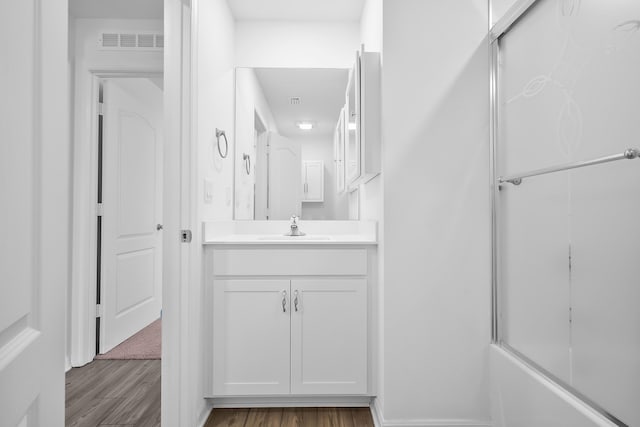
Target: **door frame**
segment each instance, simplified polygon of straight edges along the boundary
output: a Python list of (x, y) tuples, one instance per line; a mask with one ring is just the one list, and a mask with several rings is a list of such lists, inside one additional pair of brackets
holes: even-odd
[(97, 256), (98, 246), (97, 231), (98, 141), (98, 99), (101, 80), (108, 78), (144, 78), (163, 77), (163, 69), (132, 67), (118, 67), (110, 70), (100, 70), (88, 69), (81, 75), (76, 75), (75, 86), (75, 112), (73, 158), (73, 201), (72, 205), (74, 224), (72, 235), (72, 277), (71, 281), (69, 347), (70, 359), (66, 364), (74, 367), (82, 366), (92, 361), (96, 354), (96, 330), (95, 326), (97, 290)]
[(189, 375), (195, 368), (191, 366), (186, 343), (189, 331), (189, 282), (200, 266), (191, 266), (191, 260), (201, 249), (198, 245), (181, 243), (179, 238), (181, 229), (194, 229), (196, 222), (196, 170), (190, 167), (197, 160), (191, 132), (194, 88), (190, 86), (194, 74), (192, 44), (197, 5), (188, 0), (164, 0), (164, 29), (165, 43), (163, 64), (151, 67), (124, 65), (107, 67), (78, 62), (72, 72), (75, 106), (72, 125), (73, 139), (72, 159), (73, 175), (70, 181), (73, 196), (72, 207), (74, 225), (72, 236), (71, 282), (69, 299), (67, 350), (70, 356), (66, 366), (81, 366), (92, 361), (95, 354), (95, 327), (87, 327), (95, 317), (95, 287), (85, 283), (95, 283), (96, 261), (91, 248), (97, 245), (96, 239), (97, 147), (97, 116), (97, 80), (106, 77), (128, 77), (162, 73), (164, 77), (164, 113), (163, 218), (164, 224), (163, 247), (163, 271), (162, 386), (161, 409), (163, 426), (190, 426), (195, 416), (195, 395), (190, 390)]

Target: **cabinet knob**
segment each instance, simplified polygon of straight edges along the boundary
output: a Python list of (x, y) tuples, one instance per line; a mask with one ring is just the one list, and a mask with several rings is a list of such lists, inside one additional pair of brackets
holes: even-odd
[(282, 293), (282, 309), (285, 314), (286, 312), (286, 308), (287, 294), (286, 290), (283, 290)]

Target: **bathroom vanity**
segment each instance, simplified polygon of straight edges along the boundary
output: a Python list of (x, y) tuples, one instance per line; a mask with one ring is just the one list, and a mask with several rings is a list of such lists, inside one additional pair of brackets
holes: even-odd
[(247, 404), (266, 403), (259, 398), (282, 398), (268, 401), (277, 405), (293, 398), (307, 398), (308, 404), (320, 404), (328, 398), (335, 404), (357, 402), (353, 396), (367, 398), (375, 393), (373, 381), (376, 283), (376, 262), (377, 246), (375, 222), (357, 221), (300, 221), (300, 228), (306, 236), (284, 236), (290, 226), (288, 221), (228, 221), (205, 223), (204, 228), (207, 287), (206, 307), (209, 341), (205, 358), (210, 380), (206, 397)]

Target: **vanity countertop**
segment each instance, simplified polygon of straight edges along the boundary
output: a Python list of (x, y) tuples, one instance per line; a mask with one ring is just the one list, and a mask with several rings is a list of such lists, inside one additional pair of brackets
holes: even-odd
[(298, 224), (300, 231), (307, 234), (303, 236), (285, 236), (291, 227), (289, 221), (215, 221), (203, 223), (203, 244), (208, 245), (232, 244), (267, 245), (335, 245), (352, 244), (377, 245), (377, 225), (375, 221), (306, 221), (300, 220)]

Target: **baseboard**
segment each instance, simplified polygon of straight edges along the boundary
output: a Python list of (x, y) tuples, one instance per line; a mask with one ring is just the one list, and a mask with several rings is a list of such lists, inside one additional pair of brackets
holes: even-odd
[(384, 418), (382, 414), (382, 410), (380, 406), (380, 401), (378, 398), (374, 398), (370, 407), (373, 420), (374, 424), (374, 427), (384, 427)]
[(461, 419), (439, 419), (435, 420), (385, 420), (382, 427), (491, 427), (491, 423), (485, 421), (481, 421)]
[(373, 399), (371, 406), (371, 412), (375, 427), (491, 427), (492, 423), (488, 421), (483, 421), (463, 419), (413, 420), (385, 420), (383, 414), (380, 404), (378, 399)]
[(369, 407), (371, 403), (371, 396), (365, 396), (283, 396), (279, 397), (271, 396), (263, 397), (235, 397), (213, 398), (206, 399), (213, 408), (236, 408), (259, 407)]
[(202, 411), (200, 415), (199, 420), (197, 424), (198, 427), (204, 427), (207, 421), (211, 411), (213, 409), (211, 405), (206, 405), (206, 406)]

